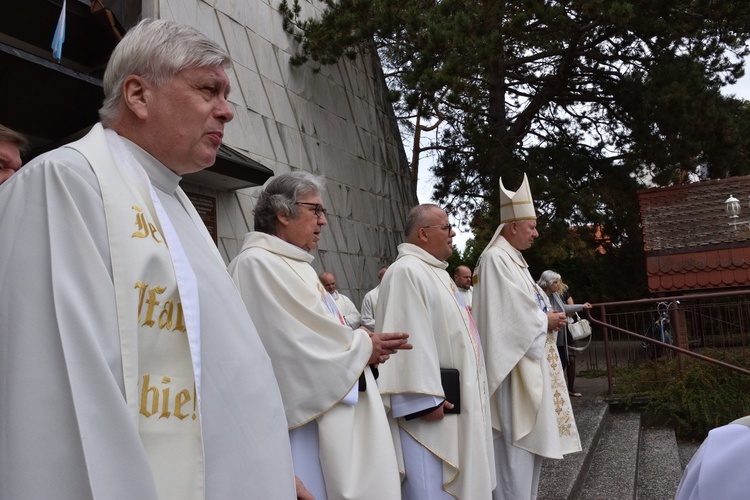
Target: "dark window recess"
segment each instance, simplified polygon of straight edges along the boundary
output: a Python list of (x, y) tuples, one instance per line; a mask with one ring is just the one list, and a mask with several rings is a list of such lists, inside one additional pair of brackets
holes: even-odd
[[(25, 160), (83, 136), (98, 119), (98, 111), (103, 99), (101, 79), (108, 60), (122, 33), (137, 22), (141, 11), (141, 0), (67, 0), (66, 37), (60, 63), (52, 57), (51, 43), (62, 6), (62, 0), (38, 0), (4, 1), (0, 3), (0, 83), (0, 95), (7, 96), (0, 108), (0, 123), (24, 134), (29, 138), (32, 148)], [(213, 169), (188, 176), (187, 181), (224, 190), (230, 190), (262, 184), (273, 175), (272, 171), (229, 147), (222, 146)]]

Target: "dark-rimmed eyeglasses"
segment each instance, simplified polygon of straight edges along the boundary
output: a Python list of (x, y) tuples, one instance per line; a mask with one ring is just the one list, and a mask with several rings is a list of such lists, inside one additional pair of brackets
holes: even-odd
[(311, 211), (314, 213), (316, 217), (327, 216), (327, 209), (322, 206), (321, 204), (305, 202), (296, 202), (297, 205), (302, 205), (311, 207)]
[(438, 228), (444, 231), (450, 232), (453, 228), (453, 225), (449, 223), (450, 224), (442, 225), (435, 225), (421, 226), (421, 228)]

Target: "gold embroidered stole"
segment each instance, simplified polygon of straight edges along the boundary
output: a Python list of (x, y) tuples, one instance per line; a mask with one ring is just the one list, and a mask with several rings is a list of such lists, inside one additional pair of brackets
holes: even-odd
[[(185, 268), (176, 271), (174, 263), (177, 258), (189, 266), (183, 252), (170, 251), (169, 243), (174, 247), (182, 247), (152, 188), (146, 172), (134, 159), (112, 149), (112, 137), (109, 144), (104, 130), (98, 123), (88, 135), (70, 146), (85, 156), (96, 174), (101, 190), (107, 224), (117, 308), (126, 403), (137, 424), (161, 497), (203, 498), (204, 484), (203, 450), (200, 423), (199, 388), (199, 346), (187, 339), (190, 328), (199, 331), (199, 313), (195, 283), (184, 279)], [(184, 289), (183, 294), (191, 297), (190, 307), (184, 306), (178, 284)], [(173, 239), (165, 238), (164, 225), (171, 234)]]

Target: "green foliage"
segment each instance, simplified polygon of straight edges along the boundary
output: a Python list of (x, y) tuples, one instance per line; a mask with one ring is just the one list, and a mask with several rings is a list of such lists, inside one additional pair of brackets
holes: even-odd
[(325, 0), (326, 9), (319, 19), (302, 19), (299, 0), (282, 0), (284, 27), (300, 44), (294, 63), (329, 64), (374, 48), (381, 57), (391, 99), (403, 130), (427, 131), (425, 124), (438, 127), (431, 145), (423, 134), (417, 143), (436, 154), (434, 198), (455, 215), (463, 214), (476, 234), (472, 257), (488, 242), (498, 222), (498, 179), (513, 190), (527, 172), (538, 208), (541, 237), (529, 256), (535, 273), (556, 267), (585, 299), (594, 302), (635, 296), (646, 290), (636, 192), (650, 182), (665, 185), (695, 180), (699, 171), (712, 178), (750, 173), (750, 110), (745, 102), (721, 95), (718, 89), (743, 75), (743, 59), (750, 53), (750, 3), (745, 0), (422, 0)]
[(446, 270), (452, 277), (455, 269), (460, 265), (467, 265), (472, 271), (475, 269), (477, 261), (481, 252), (476, 252), (475, 249), (474, 240), (470, 238), (467, 242), (463, 252), (459, 251), (455, 245), (453, 246), (454, 252), (451, 257), (447, 259), (448, 266)]
[[(634, 369), (622, 369), (616, 374), (615, 396), (628, 403), (646, 395), (648, 402), (643, 416), (649, 421), (674, 427), (679, 437), (703, 439), (711, 429), (728, 423), (740, 417), (750, 414), (750, 377), (698, 360), (691, 359), (685, 361), (684, 377), (680, 379), (676, 360), (663, 358)], [(712, 351), (705, 354), (725, 362), (748, 369), (750, 365), (750, 356), (741, 353), (735, 354), (722, 351)]]
[(448, 266), (446, 269), (452, 278), (454, 270), (460, 265), (464, 265), (464, 262), (462, 259), (462, 254), (454, 244), (453, 247), (454, 252), (447, 260)]

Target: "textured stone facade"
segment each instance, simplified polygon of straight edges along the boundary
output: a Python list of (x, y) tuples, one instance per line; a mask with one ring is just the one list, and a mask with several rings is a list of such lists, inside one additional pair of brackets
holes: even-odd
[[(230, 98), (236, 116), (225, 131), (225, 143), (279, 174), (293, 170), (305, 170), (326, 177), (324, 201), (330, 215), (314, 263), (317, 271), (328, 270), (336, 274), (339, 290), (348, 295), (359, 305), (364, 294), (377, 283), (377, 269), (396, 258), (398, 244), (403, 241), (403, 224), (409, 208), (417, 203), (416, 190), (409, 177), (408, 164), (391, 106), (385, 99), (385, 85), (378, 57), (370, 56), (323, 67), (315, 74), (312, 66), (292, 67), (289, 62), (296, 44), (282, 28), (282, 17), (278, 11), (279, 0), (143, 0), (144, 16), (170, 19), (194, 26), (227, 49), (233, 60), (234, 69), (229, 76), (233, 87)], [(219, 248), (227, 262), (237, 254), (245, 233), (252, 228), (252, 213), (259, 187), (230, 192), (185, 183), (185, 190), (217, 198)], [(325, 3), (313, 0), (303, 2), (303, 17), (318, 15)]]

